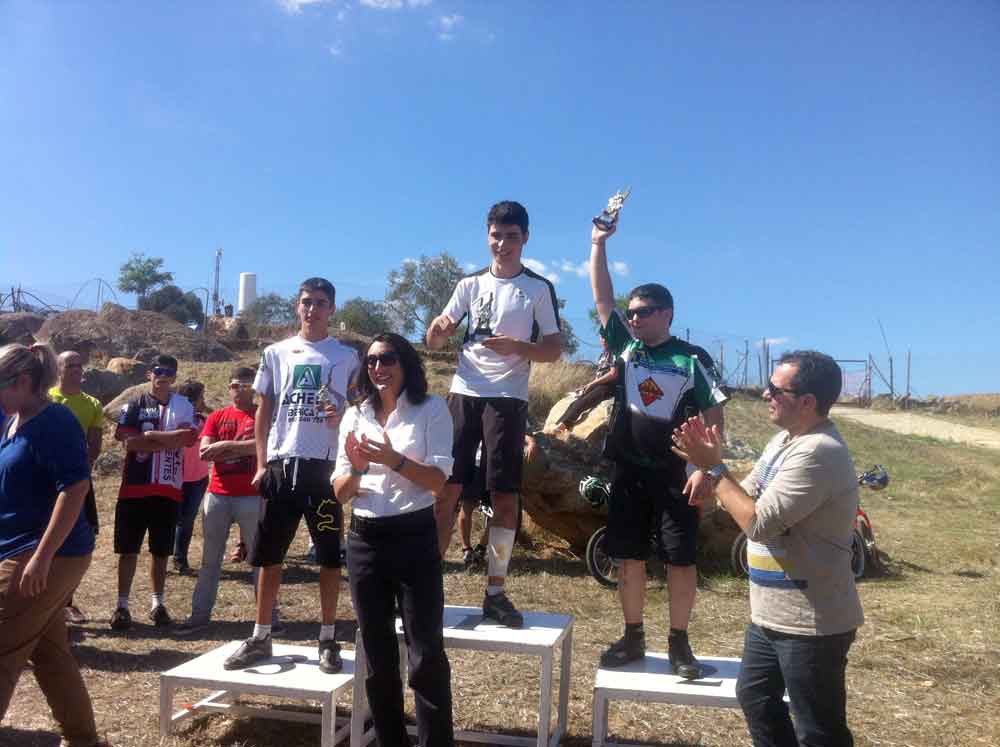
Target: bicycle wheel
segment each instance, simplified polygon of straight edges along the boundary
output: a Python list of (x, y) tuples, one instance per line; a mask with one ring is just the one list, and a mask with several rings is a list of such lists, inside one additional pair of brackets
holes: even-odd
[(588, 541), (585, 554), (588, 569), (592, 576), (602, 585), (609, 588), (617, 588), (618, 565), (606, 552), (606, 535), (607, 527), (601, 527), (592, 535)]
[(865, 575), (866, 563), (866, 545), (865, 540), (860, 530), (856, 528), (852, 534), (852, 549), (851, 566), (855, 579), (860, 579)]
[(747, 546), (747, 536), (741, 531), (733, 541), (731, 548), (730, 557), (731, 567), (734, 574), (738, 576), (745, 577), (749, 575), (748, 571)]

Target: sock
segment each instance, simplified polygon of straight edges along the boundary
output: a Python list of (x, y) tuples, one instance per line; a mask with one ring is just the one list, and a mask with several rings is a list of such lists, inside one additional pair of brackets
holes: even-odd
[(267, 625), (255, 624), (252, 636), (253, 639), (258, 640), (263, 640), (269, 637), (271, 633), (271, 625)]
[(488, 541), (488, 561), (487, 576), (505, 578), (506, 576), (515, 538), (515, 530), (496, 527), (490, 527)]
[(491, 585), (487, 585), (486, 592), (487, 596), (494, 596), (498, 595), (502, 593), (504, 588), (503, 586)]
[(117, 605), (118, 608), (122, 608), (128, 610), (129, 608), (129, 599), (128, 595), (119, 595)]
[(319, 639), (320, 641), (329, 640), (335, 640), (335, 624), (325, 625), (327, 624), (321, 624)]
[(628, 639), (633, 640), (637, 638), (644, 637), (644, 624), (641, 622), (637, 623), (625, 623), (625, 637)]
[(164, 604), (164, 593), (157, 593), (153, 592), (151, 596), (151, 608), (153, 609)]

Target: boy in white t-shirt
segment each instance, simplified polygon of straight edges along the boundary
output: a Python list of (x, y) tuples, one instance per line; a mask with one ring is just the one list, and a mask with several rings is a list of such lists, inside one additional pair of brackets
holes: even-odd
[(332, 493), (330, 478), (336, 458), (338, 428), (347, 397), (360, 365), (356, 351), (328, 336), (328, 321), (335, 308), (335, 289), (327, 279), (310, 277), (300, 285), (297, 310), (301, 326), (298, 335), (265, 348), (253, 387), (261, 398), (254, 428), (258, 469), (251, 483), (266, 501), (249, 561), (260, 569), (254, 634), (223, 664), (226, 669), (246, 668), (271, 657), (271, 614), (281, 583), (281, 566), (302, 518), (306, 521), (320, 567), (320, 590), (322, 621), (319, 638), (319, 670), (336, 674), (342, 667), (339, 646), (333, 638), (340, 583), (342, 510)]
[(476, 451), (481, 440), (486, 450), (486, 486), (492, 495), (494, 514), (489, 534), (488, 581), (483, 613), (509, 627), (522, 627), (524, 618), (502, 591), (514, 542), (517, 514), (517, 495), (520, 489), (527, 410), (530, 363), (557, 361), (562, 350), (557, 301), (552, 283), (521, 264), (522, 250), (528, 239), (528, 213), (518, 202), (504, 201), (493, 206), (487, 216), (488, 242), (492, 259), (490, 266), (460, 280), (442, 314), (433, 320), (425, 335), (428, 348), (440, 349), (466, 316), (468, 325), (448, 400), (455, 427), (453, 473), (436, 506), (441, 553), (446, 553), (454, 522), (455, 506), (463, 487), (474, 480)]

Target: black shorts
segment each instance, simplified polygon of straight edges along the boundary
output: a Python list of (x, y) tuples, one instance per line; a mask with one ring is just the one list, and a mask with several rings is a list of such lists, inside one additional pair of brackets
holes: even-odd
[(148, 548), (151, 555), (159, 557), (166, 557), (172, 554), (174, 545), (174, 536), (179, 508), (178, 502), (166, 496), (147, 496), (147, 497), (119, 499), (116, 503), (114, 533), (114, 553), (119, 554), (136, 554), (140, 552), (144, 535), (148, 532)]
[(315, 546), (318, 564), (324, 568), (339, 568), (341, 564), (340, 552), (343, 509), (334, 496), (330, 479), (334, 466), (333, 461), (301, 458), (269, 462), (260, 486), (261, 496), (265, 499), (256, 537), (249, 556), (251, 565), (255, 567), (281, 565), (300, 525), (300, 520), (304, 517), (312, 540)]
[(627, 464), (618, 464), (611, 484), (607, 532), (607, 552), (612, 558), (643, 560), (648, 559), (655, 530), (655, 544), (659, 558), (666, 563), (676, 566), (690, 566), (695, 564), (699, 523), (698, 508), (689, 505), (675, 476), (665, 472), (645, 469)]
[(516, 398), (498, 397), (476, 397), (451, 393), (447, 398), (454, 425), (453, 468), (449, 482), (468, 486), (475, 482), (476, 453), (481, 441), (485, 445), (486, 455), (485, 486), (491, 492), (512, 493), (519, 492), (521, 485), (525, 434), (527, 418), (527, 402)]

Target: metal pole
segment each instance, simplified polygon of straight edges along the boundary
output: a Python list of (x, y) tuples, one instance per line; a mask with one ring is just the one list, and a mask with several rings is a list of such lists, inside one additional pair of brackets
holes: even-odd
[(893, 359), (891, 355), (889, 358), (889, 378), (890, 396), (890, 400), (893, 404), (895, 403), (894, 380), (894, 376)]
[(911, 393), (911, 351), (907, 350), (906, 386), (906, 392), (905, 407), (909, 410)]

